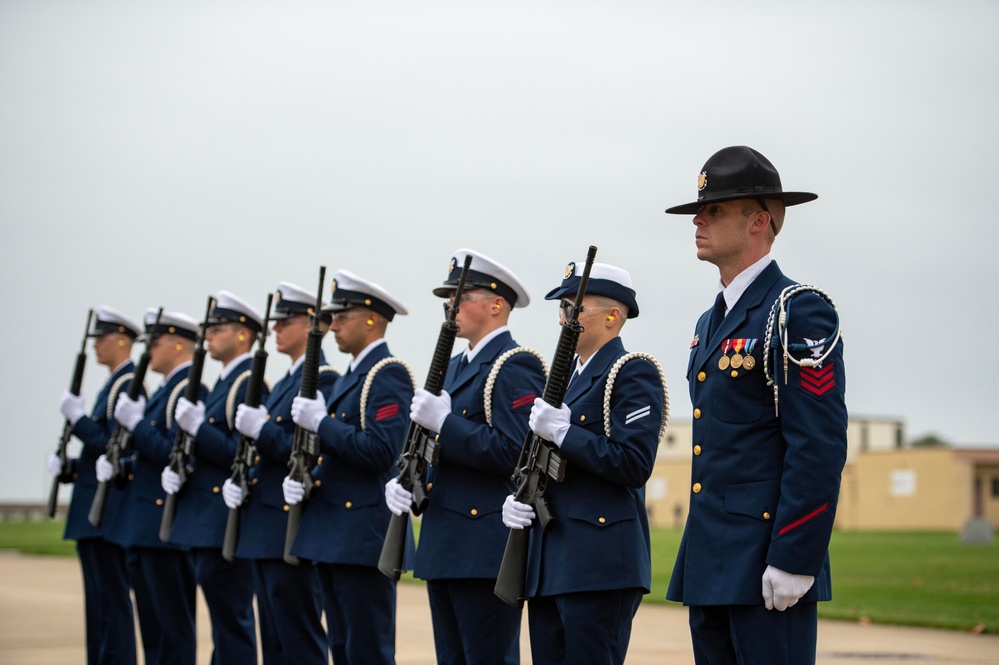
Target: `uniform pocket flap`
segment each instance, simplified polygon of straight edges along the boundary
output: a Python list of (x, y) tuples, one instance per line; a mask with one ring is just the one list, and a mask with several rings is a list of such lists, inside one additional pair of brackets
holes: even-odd
[(724, 507), (727, 512), (748, 516), (764, 521), (772, 520), (775, 514), (780, 495), (780, 483), (776, 480), (726, 486), (724, 493)]

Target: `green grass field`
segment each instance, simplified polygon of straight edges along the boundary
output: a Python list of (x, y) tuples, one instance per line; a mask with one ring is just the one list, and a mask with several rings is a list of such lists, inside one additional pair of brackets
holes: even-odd
[[(835, 532), (831, 544), (834, 601), (818, 605), (821, 618), (980, 631), (999, 634), (999, 541), (988, 545), (961, 545), (954, 533), (871, 533)], [(66, 556), (75, 556), (74, 543), (61, 540), (64, 525), (62, 521), (0, 523), (0, 549), (15, 549), (25, 553)], [(678, 529), (657, 529), (652, 532), (653, 564), (653, 589), (644, 602), (663, 603), (681, 533)]]

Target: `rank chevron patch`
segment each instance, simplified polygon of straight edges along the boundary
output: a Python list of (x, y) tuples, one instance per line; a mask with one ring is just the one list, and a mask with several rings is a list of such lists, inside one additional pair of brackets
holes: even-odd
[(831, 362), (820, 368), (812, 367), (800, 367), (801, 387), (805, 390), (817, 396), (821, 396), (831, 390), (835, 387), (835, 375)]
[(647, 405), (634, 411), (626, 416), (625, 424), (630, 424), (640, 419), (650, 415), (651, 407), (650, 405)]
[(399, 404), (397, 403), (379, 408), (376, 412), (375, 421), (380, 421), (397, 415), (399, 411)]
[(512, 403), (512, 409), (515, 410), (529, 404), (533, 404), (536, 397), (536, 393), (532, 393), (516, 399)]

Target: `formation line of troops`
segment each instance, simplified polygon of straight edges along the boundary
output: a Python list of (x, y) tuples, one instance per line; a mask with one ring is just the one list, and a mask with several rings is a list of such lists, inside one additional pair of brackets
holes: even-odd
[[(520, 604), (498, 594), (497, 579), (511, 532), (530, 533), (524, 587), (534, 664), (625, 663), (634, 615), (651, 585), (650, 536), (644, 493), (669, 416), (668, 390), (658, 361), (646, 353), (628, 353), (620, 334), (625, 323), (639, 317), (638, 294), (627, 269), (590, 260), (571, 262), (544, 299), (557, 303), (560, 324), (577, 330), (570, 375), (552, 400), (544, 355), (518, 345), (509, 324), (514, 310), (528, 306), (532, 298), (513, 270), (480, 252), (458, 249), (443, 282), (434, 289), (467, 345), (449, 358), (439, 392), (419, 387), (407, 363), (392, 355), (386, 340), (389, 324), (408, 309), (382, 285), (347, 270), (337, 270), (329, 297), (280, 281), (265, 312), (228, 290), (214, 293), (204, 320), (152, 307), (140, 323), (108, 306), (97, 307), (87, 331), (97, 361), (110, 372), (88, 415), (78, 385), (64, 392), (59, 409), (82, 446), (74, 459), (61, 448), (47, 462), (54, 481), (75, 484), (64, 538), (75, 540), (83, 573), (88, 663), (134, 663), (140, 646), (147, 665), (194, 664), (196, 589), (200, 586), (210, 613), (214, 665), (279, 664), (395, 663), (396, 579), (378, 567), (392, 515), (420, 514), (418, 539), (407, 535), (403, 567), (425, 582), (439, 664), (519, 663)], [(694, 412), (689, 515), (666, 597), (688, 606), (695, 662), (700, 664), (815, 663), (816, 602), (831, 599), (828, 547), (846, 452), (845, 375), (839, 317), (825, 292), (785, 277), (769, 254), (788, 207), (813, 200), (816, 194), (784, 191), (776, 168), (758, 151), (737, 145), (712, 154), (698, 175), (697, 199), (665, 212), (693, 215), (697, 257), (719, 268), (718, 297), (695, 325), (686, 372)], [(531, 439), (541, 441), (566, 467), (544, 485), (544, 503), (529, 502), (513, 480)], [(425, 428), (436, 451), (420, 481), (429, 500), (421, 507), (397, 469), (410, 426)], [(269, 332), (291, 367), (273, 386), (260, 385)], [(318, 341), (329, 331), (350, 361), (342, 373), (327, 365)], [(199, 382), (205, 353), (222, 366), (211, 390)], [(305, 451), (311, 461), (303, 475), (289, 470), (289, 460)], [(142, 380), (147, 369), (163, 378), (149, 395)], [(138, 367), (131, 358), (135, 341), (145, 343)], [(289, 512), (302, 514), (297, 531), (288, 529)], [(176, 515), (162, 517), (168, 497)], [(223, 543), (229, 522), (235, 545)]]

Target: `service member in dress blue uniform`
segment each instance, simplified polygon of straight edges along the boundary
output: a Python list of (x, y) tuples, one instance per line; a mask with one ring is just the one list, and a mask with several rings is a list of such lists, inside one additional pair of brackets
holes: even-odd
[(699, 174), (697, 201), (668, 209), (666, 213), (694, 215), (696, 256), (719, 267), (720, 281), (716, 304), (698, 319), (690, 352), (687, 376), (694, 412), (690, 510), (667, 596), (688, 606), (696, 663), (784, 664), (816, 662), (816, 601), (831, 599), (828, 548), (846, 452), (845, 375), (837, 312), (826, 295), (812, 287), (802, 287), (783, 275), (770, 256), (771, 247), (784, 222), (785, 207), (815, 200), (816, 194), (783, 191), (777, 170), (761, 153), (744, 146), (725, 148), (710, 157)]
[[(331, 304), (324, 309), (332, 313), (332, 329), (339, 350), (352, 356), (347, 372), (336, 381), (328, 400), (294, 397), (292, 408), (294, 423), (320, 435), (321, 457), (313, 473), (314, 485), (291, 553), (316, 565), (328, 626), (329, 648), (335, 665), (363, 663), (392, 665), (395, 661), (396, 583), (376, 568), (391, 514), (383, 501), (383, 486), (395, 473), (395, 462), (400, 453), (409, 424), (407, 409), (413, 398), (414, 384), (408, 367), (392, 355), (384, 338), (388, 324), (398, 314), (407, 315), (406, 307), (382, 287), (343, 269), (334, 276)], [(283, 494), (288, 505), (300, 502), (305, 494), (304, 485), (286, 476)]]
[[(440, 460), (428, 473), (429, 504), (423, 516), (413, 575), (427, 581), (438, 663), (519, 663), (520, 611), (499, 600), (493, 592), (508, 533), (502, 522), (501, 509), (504, 498), (513, 490), (511, 478), (527, 433), (531, 404), (543, 391), (545, 372), (543, 362), (530, 351), (508, 355), (490, 387), (491, 412), (486, 412), (487, 380), (494, 365), (506, 352), (518, 348), (507, 326), (512, 309), (528, 306), (529, 297), (522, 282), (506, 267), (473, 250), (459, 249), (451, 260), (447, 280), (433, 292), (440, 298), (452, 297), (466, 256), (473, 256), (456, 321), (469, 348), (451, 359), (440, 397), (419, 388), (411, 405), (410, 419), (439, 435)], [(413, 498), (394, 478), (386, 486), (386, 502), (396, 515), (408, 510)]]
[[(318, 316), (325, 332), (330, 320), (328, 315), (313, 312), (317, 295), (289, 282), (280, 282), (277, 287), (273, 327), (277, 350), (289, 356), (292, 362), (287, 374), (276, 383), (265, 404), (255, 409), (242, 403), (237, 408), (235, 424), (237, 430), (255, 441), (259, 461), (251, 469), (251, 494), (243, 512), (236, 557), (252, 560), (264, 665), (291, 663), (307, 665), (328, 662), (326, 637), (321, 621), (322, 609), (315, 569), (307, 561), (295, 566), (284, 561), (284, 551), (288, 507), (283, 498), (282, 481), (286, 475), (296, 427), (291, 414), (293, 399), (299, 393), (312, 314)], [(326, 399), (338, 374), (326, 365), (325, 356), (321, 354), (317, 387)], [(238, 507), (244, 499), (240, 487), (227, 478), (222, 489), (227, 507)]]
[[(114, 514), (122, 502), (120, 491), (112, 484), (104, 521), (101, 527), (93, 527), (86, 518), (97, 487), (95, 468), (97, 458), (106, 451), (108, 441), (115, 428), (113, 413), (117, 395), (126, 392), (128, 379), (136, 368), (130, 357), (133, 342), (142, 330), (140, 325), (117, 310), (102, 305), (98, 307), (89, 335), (94, 338), (93, 347), (97, 362), (108, 367), (111, 374), (98, 394), (90, 418), (85, 415), (83, 394), (77, 396), (65, 389), (59, 411), (73, 426), (73, 433), (83, 444), (78, 458), (71, 460), (73, 491), (63, 538), (76, 540), (84, 582), (88, 664), (93, 665), (111, 663), (131, 664), (136, 662), (134, 620), (123, 547), (104, 539), (106, 526), (114, 520)], [(49, 459), (49, 469), (53, 476), (61, 476), (61, 460), (53, 452)]]
[[(133, 402), (125, 393), (119, 397), (114, 413), (118, 423), (131, 433), (130, 447), (131, 457), (124, 465), (127, 481), (125, 498), (110, 536), (126, 548), (130, 583), (134, 589), (146, 662), (162, 665), (194, 662), (196, 650), (195, 619), (195, 579), (188, 551), (160, 541), (159, 532), (165, 495), (161, 487), (160, 474), (166, 464), (177, 432), (174, 410), (186, 384), (199, 323), (185, 314), (164, 311), (156, 324), (157, 309), (146, 310), (145, 322), (150, 354), (149, 369), (164, 376), (163, 382), (147, 401), (143, 396)], [(98, 480), (110, 477), (110, 464), (103, 454), (97, 462)], [(202, 386), (199, 395), (204, 398), (208, 391)]]
[[(221, 487), (230, 474), (240, 435), (233, 427), (236, 406), (244, 401), (252, 359), (250, 351), (262, 329), (262, 317), (256, 309), (233, 293), (222, 290), (217, 295), (208, 319), (205, 335), (208, 354), (224, 366), (206, 401), (193, 404), (182, 395), (177, 402), (176, 419), (180, 428), (195, 438), (187, 481), (178, 497), (175, 520), (170, 535), (170, 542), (190, 549), (197, 583), (202, 589), (211, 618), (214, 649), (213, 665), (239, 665), (256, 662), (257, 653), (252, 599), (254, 594), (252, 564), (244, 558), (226, 562), (221, 551), (228, 511), (221, 495)], [(176, 493), (180, 487), (180, 477), (168, 465), (162, 472), (161, 483), (165, 493)]]
[[(528, 601), (532, 657), (536, 663), (618, 665), (625, 661), (634, 614), (651, 583), (650, 537), (645, 502), (645, 485), (653, 470), (658, 445), (668, 414), (665, 382), (657, 361), (646, 354), (627, 354), (619, 335), (625, 322), (638, 317), (639, 311), (630, 273), (608, 264), (594, 263), (578, 317), (583, 330), (578, 339), (576, 365), (560, 410), (537, 398), (529, 418), (532, 431), (556, 445), (567, 467), (563, 483), (548, 482), (546, 494), (553, 519), (543, 533), (536, 528), (531, 535), (526, 594)], [(546, 295), (546, 300), (559, 300), (562, 320), (572, 309), (584, 266), (573, 262), (566, 268), (562, 283)], [(532, 506), (516, 501), (511, 494), (502, 507), (504, 523), (511, 528), (525, 528), (536, 518)], [(603, 410), (609, 396), (609, 415)]]

